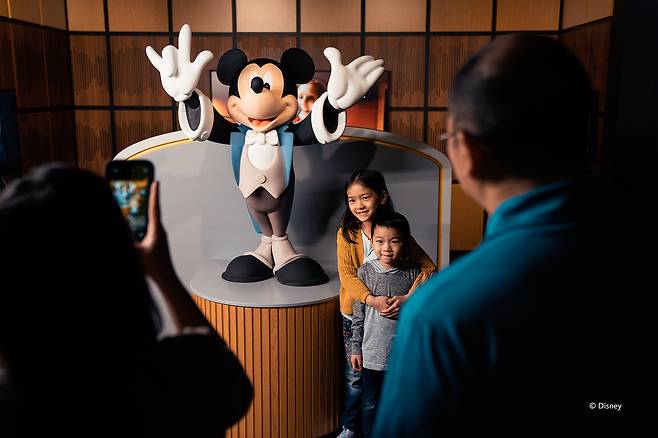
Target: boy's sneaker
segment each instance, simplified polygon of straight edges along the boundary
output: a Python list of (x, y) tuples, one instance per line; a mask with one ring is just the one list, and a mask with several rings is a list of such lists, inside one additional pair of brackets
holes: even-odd
[(337, 437), (338, 438), (355, 438), (358, 436), (355, 432), (350, 430), (346, 428), (343, 428), (341, 432)]

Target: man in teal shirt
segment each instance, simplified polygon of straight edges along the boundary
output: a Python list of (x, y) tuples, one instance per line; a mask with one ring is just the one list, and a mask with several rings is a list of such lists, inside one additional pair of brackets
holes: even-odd
[(621, 232), (610, 224), (611, 215), (590, 185), (584, 183), (591, 92), (588, 77), (578, 60), (557, 41), (539, 36), (519, 35), (498, 38), (480, 51), (458, 73), (450, 98), (448, 125), (448, 154), (464, 190), (491, 215), (481, 245), (426, 282), (408, 301), (402, 311), (378, 411), (374, 437), (483, 436), (562, 436), (617, 431), (630, 411), (638, 408), (630, 401), (631, 375), (628, 371), (634, 349), (628, 337), (629, 292), (636, 286), (621, 263), (618, 242)]

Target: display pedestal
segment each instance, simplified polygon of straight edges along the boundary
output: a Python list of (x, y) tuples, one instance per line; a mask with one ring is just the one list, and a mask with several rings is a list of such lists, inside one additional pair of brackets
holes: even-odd
[(341, 331), (338, 297), (338, 280), (336, 272), (327, 270), (331, 282), (324, 285), (302, 288), (281, 285), (273, 278), (262, 282), (242, 284), (226, 282), (220, 276), (229, 261), (208, 261), (202, 265), (190, 283), (195, 302), (242, 363), (254, 387), (254, 400), (248, 412), (226, 435), (231, 437), (294, 436), (313, 437), (326, 435), (339, 429), (342, 406)]

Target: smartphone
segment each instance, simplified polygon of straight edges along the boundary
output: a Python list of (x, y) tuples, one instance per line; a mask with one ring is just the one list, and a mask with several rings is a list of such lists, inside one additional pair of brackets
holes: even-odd
[(154, 168), (152, 162), (145, 160), (118, 160), (109, 162), (106, 167), (106, 178), (113, 194), (131, 230), (135, 240), (141, 241), (146, 233), (148, 222), (148, 207), (150, 187), (154, 177)]

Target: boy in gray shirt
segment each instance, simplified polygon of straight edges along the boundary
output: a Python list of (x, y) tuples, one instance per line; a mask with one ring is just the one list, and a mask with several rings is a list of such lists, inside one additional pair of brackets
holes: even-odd
[[(350, 347), (351, 361), (354, 369), (362, 372), (363, 407), (362, 422), (364, 437), (369, 438), (372, 433), (378, 399), (396, 328), (396, 320), (383, 317), (373, 308), (355, 300), (353, 305), (352, 326), (353, 334)], [(372, 245), (378, 259), (366, 262), (358, 269), (358, 276), (369, 289), (372, 295), (389, 297), (406, 295), (420, 272), (419, 266), (407, 264), (406, 248), (410, 238), (410, 231), (407, 219), (399, 213), (391, 213), (374, 219), (372, 226)]]

